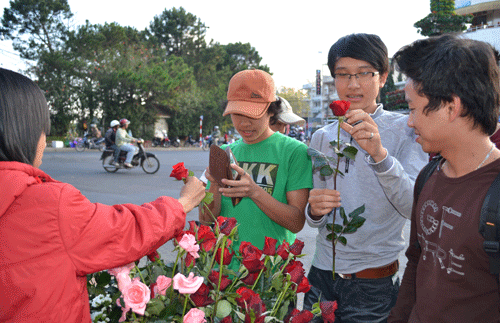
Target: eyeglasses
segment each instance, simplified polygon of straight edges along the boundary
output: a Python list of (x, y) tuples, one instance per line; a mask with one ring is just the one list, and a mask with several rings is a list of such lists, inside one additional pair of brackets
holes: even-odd
[(344, 73), (337, 73), (333, 75), (335, 79), (335, 80), (343, 82), (351, 81), (350, 80), (353, 75), (360, 82), (366, 82), (376, 75), (379, 75), (379, 72), (361, 72), (359, 73), (352, 74)]

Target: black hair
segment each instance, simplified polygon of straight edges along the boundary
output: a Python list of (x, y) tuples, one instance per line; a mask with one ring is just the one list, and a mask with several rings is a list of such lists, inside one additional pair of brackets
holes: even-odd
[(468, 117), (472, 119), (475, 127), (480, 127), (485, 134), (492, 135), (495, 131), (499, 117), (500, 97), (500, 73), (498, 65), (500, 55), (489, 43), (463, 38), (450, 34), (418, 40), (400, 49), (394, 56), (394, 61), (399, 71), (403, 73), (415, 83), (419, 95), (424, 96), (430, 101), (424, 109), (424, 113), (440, 109), (443, 103), (451, 102), (454, 96), (460, 97), (463, 109), (462, 117)]
[(32, 165), (35, 159), (38, 143), (42, 134), (48, 135), (50, 131), (50, 118), (48, 106), (43, 93), (36, 83), (28, 78), (18, 73), (6, 69), (0, 68), (0, 161), (16, 161)]
[(270, 114), (271, 114), (270, 119), (270, 125), (275, 125), (278, 121), (278, 115), (282, 112), (282, 108), (281, 106), (282, 102), (281, 99), (278, 98), (278, 100), (271, 103), (268, 108), (267, 113)]
[(365, 61), (369, 63), (381, 74), (389, 72), (389, 61), (387, 48), (379, 36), (372, 34), (357, 33), (348, 35), (341, 38), (331, 46), (328, 55), (328, 65), (332, 77), (335, 73), (335, 65), (340, 58), (347, 57)]

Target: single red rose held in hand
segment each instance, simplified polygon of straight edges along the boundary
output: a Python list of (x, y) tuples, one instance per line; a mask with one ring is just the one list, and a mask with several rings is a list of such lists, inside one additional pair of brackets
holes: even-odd
[(339, 100), (337, 101), (333, 101), (329, 106), (335, 116), (344, 116), (349, 108), (350, 106), (350, 102), (348, 101), (343, 100)]
[(189, 173), (188, 169), (185, 168), (183, 162), (181, 162), (173, 166), (173, 169), (170, 175), (170, 177), (173, 177), (177, 179), (177, 180), (181, 180), (187, 178)]

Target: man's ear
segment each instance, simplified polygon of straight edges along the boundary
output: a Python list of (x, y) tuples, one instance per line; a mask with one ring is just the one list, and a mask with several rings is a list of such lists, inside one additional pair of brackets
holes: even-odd
[(462, 109), (463, 109), (461, 100), (458, 96), (454, 95), (452, 97), (452, 101), (447, 103), (445, 107), (448, 111), (448, 114), (451, 122), (457, 119), (462, 113)]
[(385, 73), (381, 75), (380, 76), (380, 88), (383, 88), (387, 80), (388, 74), (388, 72)]

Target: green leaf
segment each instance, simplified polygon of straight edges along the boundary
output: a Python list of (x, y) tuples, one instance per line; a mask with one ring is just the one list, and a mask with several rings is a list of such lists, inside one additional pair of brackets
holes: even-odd
[(195, 176), (194, 172), (190, 170), (188, 172), (188, 176)]
[(345, 147), (342, 152), (347, 157), (353, 160), (355, 160), (355, 157), (358, 151), (358, 149), (352, 146), (347, 146), (349, 147)]
[(202, 201), (202, 204), (210, 205), (208, 204), (212, 203), (213, 199), (213, 193), (210, 192), (206, 192), (206, 194)]
[(333, 169), (328, 165), (323, 166), (320, 170), (320, 175), (323, 176), (329, 176), (333, 174)]
[(367, 219), (363, 217), (358, 215), (355, 215), (350, 222), (349, 225), (350, 226), (357, 228), (361, 227), (364, 223), (366, 220)]
[(333, 157), (326, 157), (328, 161), (332, 164), (336, 164), (337, 160), (337, 158)]
[(152, 298), (147, 304), (147, 310), (149, 314), (154, 315), (159, 315), (161, 312), (165, 307), (164, 303), (158, 298)]
[(341, 171), (337, 169), (336, 172), (340, 174), (341, 176), (345, 176), (344, 175)]
[(316, 169), (320, 168), (326, 165), (328, 165), (328, 161), (327, 159), (322, 157), (317, 157), (319, 158), (313, 158), (313, 168)]
[(308, 155), (312, 157), (318, 158), (319, 157), (326, 157), (325, 154), (320, 151), (317, 150), (313, 148), (308, 148), (307, 151)]
[(340, 236), (338, 239), (339, 242), (341, 243), (345, 246), (347, 244), (347, 240), (344, 236)]
[(326, 226), (327, 230), (331, 232), (333, 229), (333, 224), (328, 223)]
[(332, 234), (328, 234), (326, 237), (327, 240), (332, 241), (333, 237), (333, 235)]
[(343, 220), (343, 225), (346, 226), (348, 222), (348, 221), (345, 211), (343, 207), (340, 207), (339, 211), (340, 213), (340, 215)]
[(338, 224), (335, 224), (334, 227), (334, 232), (337, 233), (341, 233), (343, 229), (343, 226)]
[(349, 217), (352, 218), (357, 215), (361, 215), (360, 214), (364, 213), (365, 209), (365, 205), (363, 203), (363, 205), (359, 207), (349, 214)]
[(332, 147), (337, 147), (338, 145), (337, 144), (337, 140), (332, 140), (334, 141), (329, 142)]

